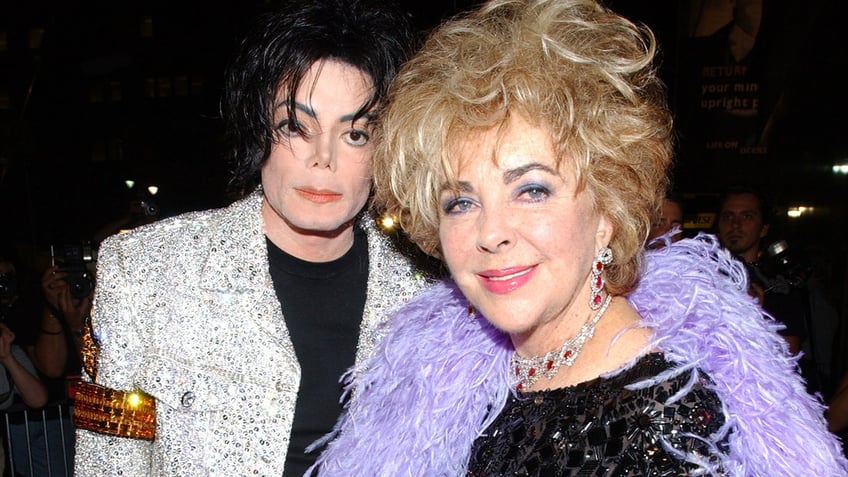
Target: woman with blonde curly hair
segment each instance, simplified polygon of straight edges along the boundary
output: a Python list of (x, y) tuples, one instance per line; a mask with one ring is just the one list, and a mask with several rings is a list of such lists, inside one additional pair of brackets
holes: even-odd
[(646, 252), (643, 245), (667, 187), (672, 154), (672, 120), (653, 63), (657, 46), (652, 33), (591, 0), (492, 0), (473, 12), (439, 26), (396, 78), (380, 123), (374, 163), (376, 203), (398, 219), (413, 242), (445, 263), (451, 277), (407, 305), (390, 321), (376, 355), (356, 372), (351, 402), (317, 467), (320, 475), (466, 475), (470, 476), (607, 475), (794, 475), (802, 468), (814, 475), (844, 475), (848, 467), (835, 438), (826, 431), (821, 404), (806, 392), (776, 325), (744, 291), (745, 271), (708, 236), (671, 243), (659, 250)]

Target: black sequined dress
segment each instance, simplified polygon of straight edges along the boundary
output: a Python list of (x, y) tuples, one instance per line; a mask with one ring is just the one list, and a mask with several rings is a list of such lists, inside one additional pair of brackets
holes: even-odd
[(672, 476), (688, 475), (699, 467), (682, 459), (663, 448), (662, 440), (686, 454), (696, 453), (714, 466), (718, 465), (717, 451), (698, 438), (708, 436), (718, 430), (724, 422), (720, 399), (705, 386), (710, 382), (703, 374), (685, 394), (673, 403), (665, 404), (669, 398), (687, 386), (692, 374), (687, 372), (642, 389), (628, 390), (625, 386), (653, 377), (673, 367), (660, 353), (645, 355), (632, 366), (613, 376), (599, 378), (570, 387), (536, 392), (519, 392), (508, 400), (501, 414), (474, 444), (467, 473), (468, 477), (527, 476)]

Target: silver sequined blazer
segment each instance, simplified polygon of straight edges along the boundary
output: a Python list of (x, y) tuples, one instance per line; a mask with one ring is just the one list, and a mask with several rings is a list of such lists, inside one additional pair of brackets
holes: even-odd
[[(106, 239), (100, 247), (97, 269), (97, 286), (92, 318), (93, 335), (100, 342), (97, 383), (120, 391), (141, 390), (156, 398), (157, 437), (152, 442), (77, 430), (75, 476), (195, 476), (282, 475), (301, 373), (270, 276), (261, 212), (262, 195), (260, 190), (226, 208), (185, 214)], [(357, 362), (369, 355), (375, 342), (375, 328), (389, 313), (429, 284), (368, 220), (362, 220), (369, 242), (370, 271)]]

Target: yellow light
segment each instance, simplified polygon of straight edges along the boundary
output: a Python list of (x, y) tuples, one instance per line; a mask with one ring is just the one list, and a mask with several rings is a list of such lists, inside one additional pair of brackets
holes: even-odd
[(154, 185), (150, 185), (147, 189), (149, 193), (153, 196), (154, 196), (158, 193), (159, 189), (158, 186)]
[(794, 206), (796, 207), (791, 207), (787, 209), (787, 216), (791, 218), (797, 218), (803, 215), (809, 215), (814, 214), (815, 208), (810, 206)]
[(134, 408), (139, 406), (141, 402), (141, 396), (137, 393), (128, 393), (126, 400), (127, 398), (127, 405)]
[(390, 216), (386, 215), (381, 218), (381, 225), (384, 229), (389, 230), (393, 229), (395, 227), (396, 223), (394, 218)]
[(132, 189), (134, 187), (135, 183), (135, 181), (131, 180), (125, 180), (124, 182), (126, 186), (128, 189)]

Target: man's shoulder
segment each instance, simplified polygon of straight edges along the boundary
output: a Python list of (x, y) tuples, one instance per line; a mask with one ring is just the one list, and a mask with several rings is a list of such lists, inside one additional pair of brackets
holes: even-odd
[(101, 250), (108, 250), (114, 248), (123, 248), (142, 249), (150, 247), (160, 247), (163, 242), (175, 246), (185, 239), (196, 241), (205, 237), (209, 237), (220, 234), (222, 228), (242, 229), (261, 219), (255, 197), (252, 195), (236, 201), (225, 207), (185, 212), (174, 216), (165, 218), (153, 223), (144, 225), (122, 233), (113, 235), (104, 240), (101, 246)]
[(151, 224), (144, 225), (123, 233), (110, 236), (101, 243), (98, 249), (98, 261), (105, 257), (127, 257), (132, 256), (139, 260), (146, 256), (159, 261), (174, 259), (187, 260), (191, 255), (202, 254), (213, 249), (215, 240), (222, 244), (226, 241), (244, 243), (250, 240), (249, 235), (262, 233), (260, 204), (251, 197), (236, 201), (226, 207), (189, 212), (160, 220)]

